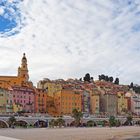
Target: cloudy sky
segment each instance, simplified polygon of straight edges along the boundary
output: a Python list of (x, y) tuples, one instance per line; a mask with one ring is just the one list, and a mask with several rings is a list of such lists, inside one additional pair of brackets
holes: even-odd
[(84, 77), (85, 73), (90, 73), (97, 80), (98, 75), (103, 73), (110, 76), (119, 77), (121, 83), (128, 84), (132, 81), (135, 83), (140, 84), (140, 0), (0, 0), (0, 57), (1, 55), (0, 64), (0, 75), (17, 75), (17, 69), (21, 62), (20, 61), (23, 53), (25, 52), (28, 59), (28, 63), (30, 74), (30, 79), (35, 83), (43, 78), (48, 78), (53, 79), (62, 78), (66, 79), (71, 77), (74, 78)]

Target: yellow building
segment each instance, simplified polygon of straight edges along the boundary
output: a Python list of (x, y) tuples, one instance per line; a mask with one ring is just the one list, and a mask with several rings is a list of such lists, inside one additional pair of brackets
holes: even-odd
[(23, 107), (19, 104), (15, 104), (14, 102), (13, 107), (13, 112), (15, 113), (19, 112), (23, 110)]
[(48, 96), (54, 97), (55, 93), (62, 90), (62, 88), (61, 84), (54, 82), (47, 80), (49, 81), (42, 80), (44, 81), (39, 81), (37, 85), (37, 88), (41, 89), (45, 89), (46, 90), (47, 89)]
[(77, 110), (82, 111), (82, 95), (80, 91), (76, 91), (71, 89), (62, 89), (62, 90), (57, 92), (54, 97), (55, 103), (55, 105), (57, 109), (59, 115), (72, 115), (73, 108), (74, 109), (79, 109)]
[(125, 93), (123, 92), (118, 92), (117, 95), (117, 113), (120, 114), (124, 114), (128, 109), (128, 104), (127, 106), (128, 102), (127, 104), (127, 98), (125, 97)]
[(4, 89), (0, 89), (0, 113), (6, 113), (6, 108), (7, 100), (7, 96)]
[(11, 86), (31, 86), (29, 87), (33, 86), (31, 81), (30, 83), (29, 81), (29, 77), (28, 73), (27, 60), (24, 52), (23, 57), (21, 63), (21, 67), (18, 68), (18, 72), (17, 76), (0, 76), (0, 87), (3, 88), (7, 89), (8, 88)]

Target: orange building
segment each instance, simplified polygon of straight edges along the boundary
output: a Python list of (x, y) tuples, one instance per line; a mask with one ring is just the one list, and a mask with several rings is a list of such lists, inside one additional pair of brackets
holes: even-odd
[(38, 113), (46, 113), (47, 111), (46, 105), (47, 99), (47, 92), (44, 90), (40, 89), (36, 89), (35, 92), (35, 112)]
[(76, 91), (72, 89), (62, 89), (62, 90), (57, 92), (54, 97), (55, 103), (55, 105), (57, 109), (59, 115), (71, 115), (74, 108), (75, 109), (79, 109), (77, 110), (82, 111), (82, 95), (80, 91)]
[(21, 65), (18, 69), (18, 73), (17, 76), (0, 76), (0, 87), (3, 88), (7, 89), (8, 88), (11, 86), (26, 86), (31, 87), (33, 86), (31, 81), (30, 83), (29, 81), (29, 77), (27, 64), (27, 60), (24, 52), (21, 63)]
[(54, 97), (48, 96), (47, 95), (46, 103), (47, 113), (52, 116), (60, 116), (58, 114), (57, 107), (55, 105), (54, 101)]
[(100, 105), (99, 107), (100, 103), (100, 95), (97, 93), (91, 93), (90, 96), (90, 110), (91, 114), (99, 114), (99, 113)]

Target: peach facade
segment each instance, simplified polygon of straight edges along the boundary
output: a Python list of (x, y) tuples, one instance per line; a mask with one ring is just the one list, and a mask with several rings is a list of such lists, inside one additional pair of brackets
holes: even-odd
[(35, 112), (38, 113), (46, 113), (47, 111), (47, 107), (46, 109), (47, 105), (46, 107), (47, 99), (47, 92), (45, 90), (37, 89), (35, 91)]
[(70, 89), (62, 89), (62, 91), (57, 92), (54, 98), (55, 102), (55, 105), (58, 111), (59, 115), (71, 115), (74, 108), (75, 109), (79, 109), (77, 110), (82, 111), (82, 96), (81, 92), (72, 90)]
[(100, 98), (99, 94), (91, 93), (90, 96), (90, 113), (93, 114), (98, 114), (99, 113), (100, 105), (99, 107), (100, 102)]

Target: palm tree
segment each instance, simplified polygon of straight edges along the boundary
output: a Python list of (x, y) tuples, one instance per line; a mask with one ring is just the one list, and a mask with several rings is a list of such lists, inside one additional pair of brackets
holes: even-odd
[(78, 109), (73, 109), (72, 114), (72, 116), (75, 120), (75, 125), (77, 128), (80, 124), (81, 119), (83, 116), (82, 112), (77, 110)]

